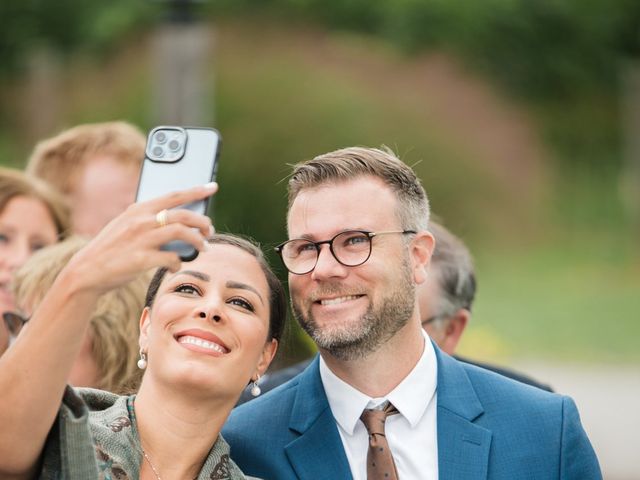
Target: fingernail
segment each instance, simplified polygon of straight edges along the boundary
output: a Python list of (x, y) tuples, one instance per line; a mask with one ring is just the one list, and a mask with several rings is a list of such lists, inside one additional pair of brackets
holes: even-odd
[(204, 188), (208, 190), (215, 191), (218, 189), (218, 185), (217, 182), (211, 182), (204, 185)]
[(212, 225), (210, 225), (209, 230), (209, 235), (210, 237), (214, 235), (216, 232), (215, 227)]

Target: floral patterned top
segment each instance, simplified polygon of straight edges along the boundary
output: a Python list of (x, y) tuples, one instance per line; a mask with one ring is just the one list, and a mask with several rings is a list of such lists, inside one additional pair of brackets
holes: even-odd
[[(57, 419), (49, 434), (45, 445), (41, 470), (38, 478), (44, 480), (134, 480), (139, 478), (140, 468), (143, 456), (137, 429), (133, 406), (134, 396), (119, 396), (108, 392), (92, 389), (74, 389), (68, 386), (65, 391)], [(219, 435), (198, 476), (198, 480), (243, 480), (247, 478), (230, 458), (228, 443)]]

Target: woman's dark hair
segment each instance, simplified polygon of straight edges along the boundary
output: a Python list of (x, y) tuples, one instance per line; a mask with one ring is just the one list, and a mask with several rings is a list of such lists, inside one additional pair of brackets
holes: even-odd
[[(287, 304), (284, 289), (281, 283), (268, 264), (261, 249), (254, 243), (250, 240), (230, 234), (217, 233), (207, 239), (207, 242), (211, 245), (222, 244), (236, 247), (252, 255), (258, 262), (266, 278), (268, 284), (270, 296), (269, 301), (270, 310), (269, 323), (269, 340), (273, 339), (280, 341), (282, 336), (287, 314)], [(163, 267), (158, 269), (155, 273), (149, 285), (145, 300), (145, 307), (151, 308), (153, 304), (161, 283), (168, 270), (169, 269)]]

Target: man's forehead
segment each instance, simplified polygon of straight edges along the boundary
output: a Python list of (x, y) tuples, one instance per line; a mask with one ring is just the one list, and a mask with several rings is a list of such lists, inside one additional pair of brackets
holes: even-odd
[(353, 179), (337, 182), (328, 182), (301, 190), (292, 203), (287, 216), (287, 227), (290, 236), (309, 236), (333, 234), (350, 229), (362, 229), (381, 228), (386, 224), (391, 225), (395, 223), (395, 216), (396, 198), (391, 189), (376, 177), (362, 176)]

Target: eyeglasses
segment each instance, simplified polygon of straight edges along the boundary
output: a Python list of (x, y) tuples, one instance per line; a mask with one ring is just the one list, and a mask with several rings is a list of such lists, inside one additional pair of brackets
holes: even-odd
[(18, 335), (25, 324), (29, 321), (30, 317), (25, 316), (17, 312), (8, 311), (3, 313), (2, 316), (5, 323), (10, 334), (14, 337)]
[(372, 232), (360, 230), (352, 230), (339, 233), (331, 239), (317, 242), (306, 239), (293, 239), (282, 243), (275, 248), (288, 271), (293, 274), (302, 275), (309, 273), (316, 267), (319, 256), (321, 245), (328, 244), (332, 255), (342, 265), (352, 267), (362, 265), (369, 259), (372, 249), (372, 239), (377, 236), (387, 234), (417, 234), (415, 230)]

